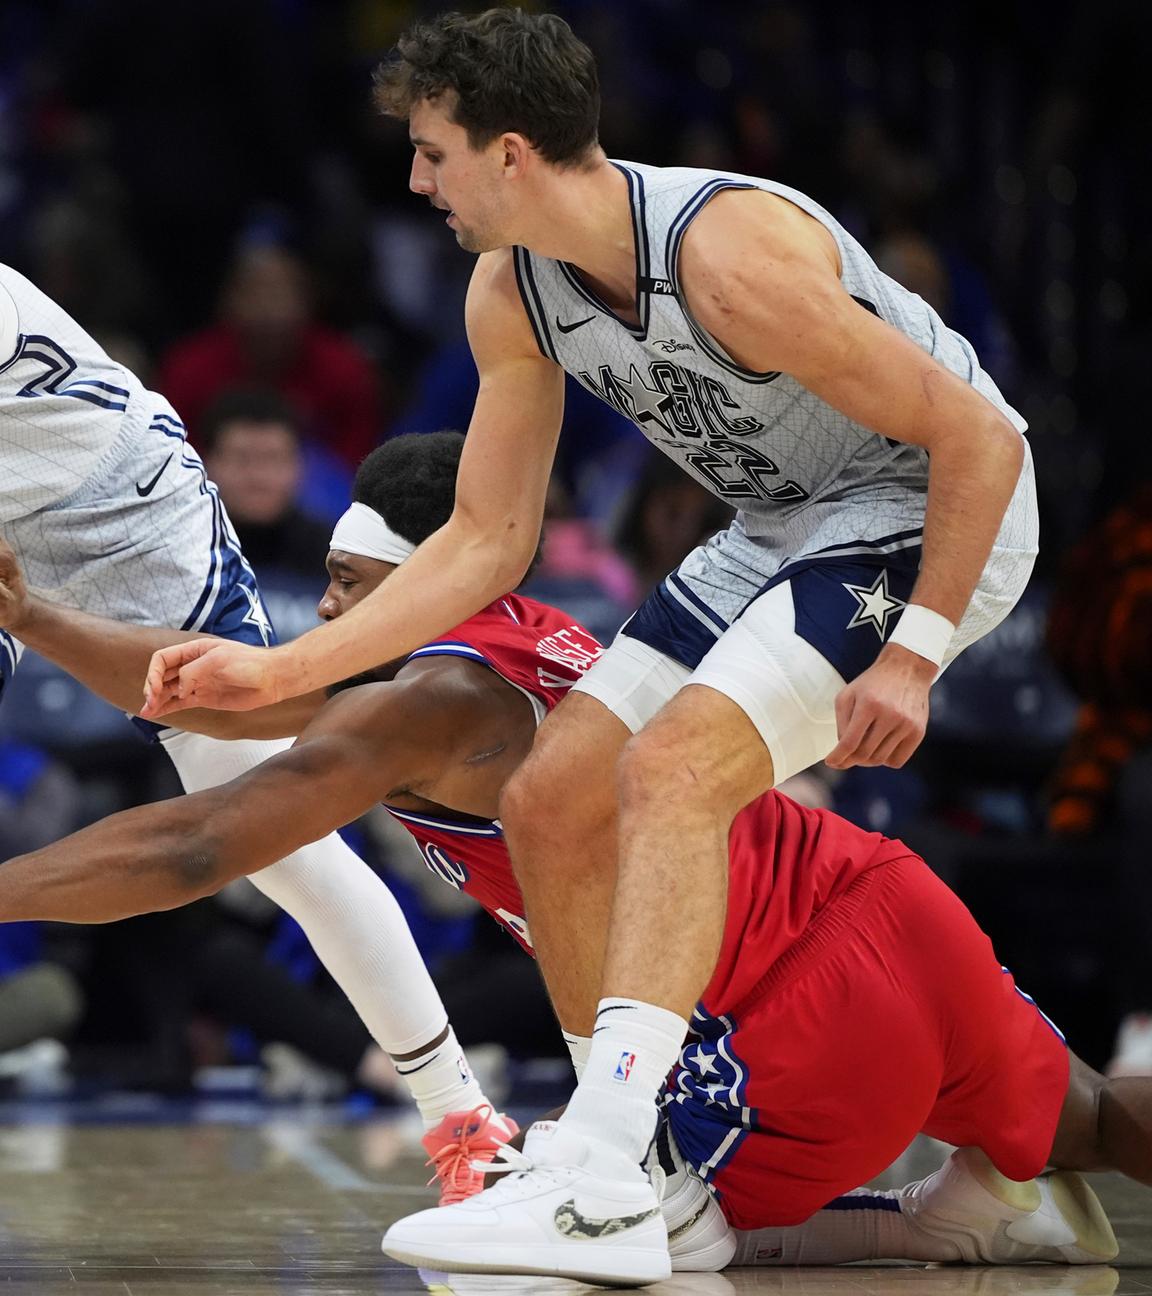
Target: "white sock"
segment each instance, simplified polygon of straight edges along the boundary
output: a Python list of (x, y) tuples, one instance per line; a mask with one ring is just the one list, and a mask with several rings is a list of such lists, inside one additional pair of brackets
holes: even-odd
[(474, 1110), (487, 1100), (474, 1076), (453, 1030), (449, 1026), (447, 1037), (441, 1042), (415, 1057), (394, 1062), (397, 1073), (408, 1087), (420, 1110), (427, 1130), (435, 1127), (448, 1113)]
[(900, 1191), (873, 1192), (862, 1188), (846, 1194), (799, 1225), (735, 1231), (737, 1247), (732, 1266), (799, 1265), (835, 1265), (857, 1261), (887, 1259), (933, 1260), (954, 1258), (955, 1251), (940, 1242), (940, 1255), (923, 1255), (926, 1239), (909, 1225), (900, 1207)]
[[(250, 876), (253, 883), (299, 923), (325, 967), (344, 991), (379, 1046), (390, 1054), (412, 1053), (437, 1037), (447, 1024), (446, 1010), (421, 958), (400, 907), (386, 885), (335, 833)], [(162, 741), (187, 791), (192, 792), (226, 783), (291, 745), (291, 740), (226, 742), (191, 733), (172, 733)], [(467, 1079), (457, 1074), (455, 1097), (444, 1110), (469, 1110), (484, 1099), (469, 1071)]]
[(578, 1035), (564, 1030), (562, 1034), (569, 1051), (577, 1081), (579, 1081), (587, 1064), (588, 1059), (592, 1044), (592, 1038)]
[(654, 1135), (657, 1116), (657, 1099), (668, 1074), (678, 1058), (689, 1026), (685, 1019), (668, 1010), (632, 999), (606, 998), (600, 1002), (586, 1067), (561, 1122), (565, 1128), (613, 1148), (638, 1164), (642, 1160)]

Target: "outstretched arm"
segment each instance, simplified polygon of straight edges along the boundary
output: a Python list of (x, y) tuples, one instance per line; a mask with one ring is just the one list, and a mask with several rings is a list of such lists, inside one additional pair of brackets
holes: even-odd
[[(172, 629), (130, 625), (53, 604), (28, 591), (15, 553), (0, 539), (0, 627), (9, 631), (28, 647), (55, 663), (98, 695), (130, 714), (140, 709), (142, 684), (153, 654), (174, 644), (193, 640), (204, 636)], [(320, 691), (244, 714), (198, 710), (183, 711), (175, 722), (178, 727), (222, 738), (254, 738), (293, 737), (302, 732), (326, 698)]]
[(258, 871), (360, 816), (397, 783), (435, 766), (440, 757), (426, 746), (419, 719), (427, 714), (418, 680), (415, 687), (399, 683), (366, 685), (333, 698), (295, 746), (225, 785), (116, 814), (48, 847), (0, 864), (0, 921), (37, 920), (96, 923), (174, 907), (215, 892), (234, 878)]
[(473, 276), (466, 312), (469, 338), (481, 382), (458, 473), (455, 507), (449, 521), (422, 544), (379, 588), (351, 611), (283, 647), (263, 652), (232, 644), (184, 644), (157, 654), (149, 671), (144, 715), (153, 719), (196, 704), (242, 710), (336, 682), (394, 660), (454, 626), (520, 583), (538, 544), (546, 491), (562, 416), (564, 375), (555, 363), (541, 356), (519, 296), (510, 252), (483, 255)]

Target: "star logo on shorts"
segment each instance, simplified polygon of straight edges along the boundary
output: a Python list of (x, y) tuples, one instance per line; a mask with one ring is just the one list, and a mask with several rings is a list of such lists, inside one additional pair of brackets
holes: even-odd
[(880, 572), (872, 586), (856, 585), (843, 582), (843, 586), (857, 600), (858, 606), (846, 628), (850, 629), (869, 624), (875, 629), (879, 638), (883, 643), (888, 629), (888, 621), (892, 614), (905, 607), (905, 602), (889, 595), (887, 569)]
[(258, 592), (245, 585), (239, 586), (249, 602), (249, 608), (242, 619), (243, 623), (253, 625), (260, 635), (264, 646), (270, 646), (272, 641), (273, 629), (262, 601)]

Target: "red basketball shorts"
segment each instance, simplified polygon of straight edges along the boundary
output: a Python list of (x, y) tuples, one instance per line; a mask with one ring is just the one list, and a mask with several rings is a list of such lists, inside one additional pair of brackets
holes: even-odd
[(716, 1002), (698, 1010), (692, 1023), (699, 1040), (687, 1046), (669, 1087), (667, 1115), (680, 1151), (714, 1188), (732, 1226), (745, 1229), (799, 1223), (838, 1196), (869, 1181), (894, 1161), (920, 1131), (957, 1145), (981, 1147), (1003, 1174), (1019, 1181), (1038, 1174), (1048, 1159), (1068, 1082), (1069, 1066), (1064, 1038), (1015, 984), (965, 906), (917, 857), (904, 857), (868, 870), (822, 912), (741, 1004)]

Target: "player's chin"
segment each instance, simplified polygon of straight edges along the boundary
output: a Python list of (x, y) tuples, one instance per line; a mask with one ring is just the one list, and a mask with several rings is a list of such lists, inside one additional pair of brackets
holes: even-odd
[(458, 244), (463, 250), (477, 255), (493, 251), (504, 245), (500, 241), (471, 229), (457, 227), (456, 234)]

